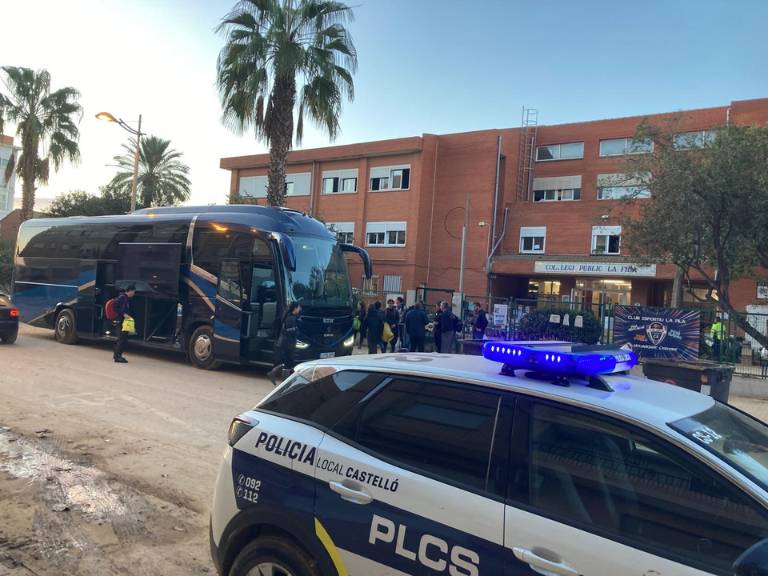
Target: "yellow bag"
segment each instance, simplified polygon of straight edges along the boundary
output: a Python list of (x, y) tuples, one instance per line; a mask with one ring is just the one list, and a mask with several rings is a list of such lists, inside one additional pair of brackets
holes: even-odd
[(394, 334), (390, 325), (388, 322), (384, 322), (384, 326), (382, 338), (384, 342), (388, 343), (394, 338)]
[(132, 335), (136, 334), (135, 323), (134, 319), (132, 317), (125, 315), (121, 328), (121, 332), (126, 332)]

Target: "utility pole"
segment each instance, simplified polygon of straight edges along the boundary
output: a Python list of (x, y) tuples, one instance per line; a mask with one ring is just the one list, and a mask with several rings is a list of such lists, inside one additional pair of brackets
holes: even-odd
[(461, 242), (460, 268), (459, 275), (459, 285), (460, 305), (463, 314), (464, 300), (464, 281), (465, 259), (466, 240), (467, 236), (470, 205), (470, 198), (469, 194), (466, 194), (464, 217), (464, 221), (462, 229)]

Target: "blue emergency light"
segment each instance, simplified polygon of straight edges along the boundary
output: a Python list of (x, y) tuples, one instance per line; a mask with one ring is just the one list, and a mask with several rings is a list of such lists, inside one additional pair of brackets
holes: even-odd
[(563, 351), (561, 347), (553, 346), (552, 348), (533, 346), (524, 346), (509, 342), (497, 342), (489, 341), (483, 345), (483, 356), (487, 359), (504, 364), (507, 371), (528, 370), (541, 374), (548, 374), (556, 376), (570, 376), (593, 377), (630, 370), (637, 362), (637, 356), (633, 351), (611, 349), (576, 351)]

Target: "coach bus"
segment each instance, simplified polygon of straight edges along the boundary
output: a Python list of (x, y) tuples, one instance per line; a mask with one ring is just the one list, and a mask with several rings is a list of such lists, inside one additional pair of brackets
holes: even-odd
[(131, 341), (150, 347), (184, 350), (194, 366), (209, 370), (223, 363), (273, 365), (282, 316), (291, 300), (302, 304), (296, 355), (298, 360), (351, 354), (353, 343), (353, 300), (345, 253), (355, 253), (362, 259), (365, 276), (371, 276), (371, 261), (366, 251), (354, 245), (338, 243), (336, 237), (319, 221), (294, 210), (256, 206), (220, 206), (144, 209), (128, 215), (27, 220), (20, 228), (16, 246), (12, 298), (26, 324), (53, 329), (57, 340), (70, 345), (81, 339), (115, 339), (114, 326), (104, 317), (104, 304), (129, 284), (138, 290), (130, 304), (137, 328)]

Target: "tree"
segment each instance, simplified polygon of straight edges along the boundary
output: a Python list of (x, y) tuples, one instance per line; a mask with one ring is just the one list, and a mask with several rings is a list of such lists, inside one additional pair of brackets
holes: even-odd
[[(296, 143), (301, 144), (305, 114), (325, 130), (332, 140), (338, 135), (342, 100), (354, 98), (353, 75), (357, 65), (357, 55), (350, 35), (345, 26), (353, 17), (352, 9), (340, 2), (328, 0), (240, 0), (216, 29), (226, 37), (226, 43), (217, 60), (217, 80), (222, 103), (224, 123), (240, 134), (253, 127), (257, 136), (270, 146), (270, 166), (268, 178), (267, 201), (272, 206), (284, 206), (286, 192), (285, 175), (287, 154), (291, 147), (294, 133), (294, 111), (297, 106)], [(297, 97), (297, 82), (302, 88)]]
[(43, 216), (49, 217), (94, 216), (128, 213), (130, 209), (130, 191), (118, 190), (108, 186), (100, 187), (100, 195), (96, 196), (81, 190), (71, 191), (56, 197)]
[(0, 293), (10, 293), (11, 291), (14, 253), (15, 249), (15, 241), (4, 240), (0, 239)]
[[(183, 154), (171, 148), (170, 141), (153, 136), (148, 136), (141, 139), (137, 185), (137, 208), (177, 205), (189, 198), (191, 185), (188, 176), (189, 168), (181, 159)], [(135, 138), (128, 143), (122, 145), (126, 152), (122, 156), (113, 157), (119, 170), (108, 186), (118, 193), (131, 195), (135, 150)]]
[(713, 139), (685, 142), (663, 127), (642, 124), (636, 137), (653, 138), (655, 144), (653, 153), (636, 157), (628, 162), (628, 171), (636, 178), (644, 180), (651, 192), (651, 200), (644, 200), (637, 216), (625, 218), (625, 227), (629, 249), (647, 262), (670, 263), (678, 267), (688, 282), (699, 280), (709, 288), (703, 301), (711, 303), (727, 313), (745, 332), (768, 348), (768, 338), (750, 325), (745, 314), (735, 309), (731, 300), (730, 283), (739, 278), (753, 276), (757, 266), (768, 267), (768, 128), (732, 126), (719, 129)]
[(14, 168), (22, 181), (22, 199), (21, 216), (24, 221), (32, 217), (37, 186), (48, 182), (51, 162), (57, 172), (65, 160), (77, 163), (80, 155), (78, 143), (79, 135), (78, 124), (83, 114), (78, 101), (81, 94), (73, 88), (67, 87), (51, 92), (49, 74), (46, 70), (34, 71), (28, 68), (7, 66), (1, 67), (6, 77), (7, 94), (0, 93), (0, 133), (6, 122), (14, 123), (21, 142), (21, 151), (19, 157), (12, 157), (6, 168), (5, 179), (9, 179)]

